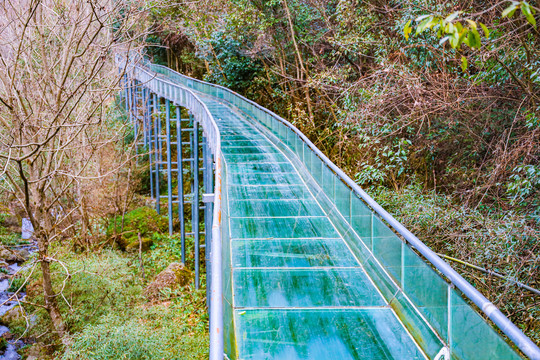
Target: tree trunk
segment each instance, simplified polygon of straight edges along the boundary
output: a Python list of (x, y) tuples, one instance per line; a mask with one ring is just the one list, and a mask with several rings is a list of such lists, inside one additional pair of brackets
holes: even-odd
[(66, 334), (66, 328), (61, 314), (59, 310), (56, 295), (54, 292), (52, 282), (50, 266), (50, 261), (47, 255), (47, 240), (43, 239), (38, 239), (39, 255), (43, 279), (43, 289), (45, 305), (52, 322), (55, 330), (60, 338), (63, 338)]

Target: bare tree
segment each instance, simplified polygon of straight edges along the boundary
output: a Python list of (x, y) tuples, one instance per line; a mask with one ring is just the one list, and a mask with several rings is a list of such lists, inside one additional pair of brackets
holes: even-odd
[(140, 27), (141, 6), (136, 1), (84, 0), (9, 0), (0, 2), (0, 161), (3, 191), (10, 192), (20, 202), (33, 225), (38, 246), (38, 258), (43, 278), (44, 305), (60, 338), (68, 333), (58, 306), (59, 293), (52, 286), (51, 263), (55, 261), (48, 252), (52, 242), (61, 238), (76, 226), (73, 219), (85, 218), (87, 198), (84, 188), (115, 171), (102, 162), (102, 153), (123, 135), (109, 128), (105, 110), (116, 92), (121, 76), (114, 64), (113, 55), (116, 50), (130, 50)]

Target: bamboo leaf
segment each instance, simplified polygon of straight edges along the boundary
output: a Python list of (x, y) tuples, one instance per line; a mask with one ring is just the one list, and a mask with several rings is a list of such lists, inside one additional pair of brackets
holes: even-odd
[(529, 23), (536, 29), (536, 20), (535, 20), (533, 12), (534, 12), (534, 9), (530, 7), (530, 6), (527, 1), (523, 1), (521, 5), (521, 9), (523, 14), (526, 18)]
[(443, 20), (445, 21), (443, 22), (447, 22), (449, 23), (456, 19), (461, 13), (461, 11), (457, 11), (451, 14)]
[(475, 21), (468, 19), (465, 20), (469, 23), (469, 26), (474, 29), (478, 28), (477, 27), (477, 25)]
[(488, 29), (485, 24), (481, 23), (480, 24), (480, 25), (482, 29), (484, 32), (486, 38), (489, 38), (490, 33)]
[(411, 21), (410, 19), (406, 24), (404, 28), (404, 35), (407, 41), (409, 38), (410, 33), (411, 35), (412, 30), (411, 25), (410, 27)]
[(467, 58), (464, 56), (462, 56), (461, 59), (461, 68), (464, 73), (467, 70), (468, 64)]
[(517, 4), (514, 3), (505, 9), (502, 13), (502, 17), (508, 17), (508, 18), (512, 17), (515, 12), (517, 8)]

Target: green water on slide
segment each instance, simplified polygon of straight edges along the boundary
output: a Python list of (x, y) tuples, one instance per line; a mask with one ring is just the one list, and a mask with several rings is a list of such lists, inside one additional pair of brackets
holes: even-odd
[(517, 359), (521, 358), (473, 308), (391, 230), (342, 182), (316, 156), (296, 135), (267, 116), (262, 120), (250, 106), (237, 107), (220, 98), (225, 91), (185, 79), (166, 70), (156, 70), (167, 75), (170, 80), (191, 88), (206, 105), (216, 121), (221, 135), (223, 168), (222, 214), (224, 322), (225, 351), (230, 359), (434, 359), (444, 346), (449, 346), (452, 359)]

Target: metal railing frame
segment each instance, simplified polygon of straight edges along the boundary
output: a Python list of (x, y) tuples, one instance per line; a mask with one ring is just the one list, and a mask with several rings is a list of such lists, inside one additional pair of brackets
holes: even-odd
[(212, 226), (210, 263), (212, 268), (211, 274), (210, 305), (210, 360), (222, 360), (224, 352), (223, 347), (223, 298), (222, 294), (221, 223), (222, 159), (220, 133), (214, 118), (206, 106), (193, 91), (188, 88), (159, 77), (153, 72), (142, 66), (137, 65), (133, 60), (129, 61), (118, 54), (115, 59), (119, 67), (124, 67), (126, 74), (130, 75), (153, 93), (171, 101), (177, 105), (187, 107), (202, 126), (210, 149), (214, 158), (214, 200)]
[[(346, 185), (392, 228), (398, 233), (428, 261), (470, 300), (526, 355), (533, 360), (540, 360), (540, 349), (490, 301), (460, 275), (447, 263), (385, 210), (347, 175), (322, 153), (307, 137), (288, 121), (271, 111), (225, 87), (191, 78), (160, 65), (151, 65), (152, 68), (158, 67), (188, 81), (217, 88), (229, 93), (248, 103), (271, 116), (292, 130), (337, 176)], [(216, 156), (216, 148), (214, 152), (216, 163), (215, 189), (216, 199), (214, 207), (214, 223), (213, 227), (211, 260), (213, 269), (221, 269), (217, 271), (212, 271), (212, 287), (210, 317), (210, 360), (223, 359), (223, 334), (222, 303), (222, 288), (221, 259), (219, 255), (221, 251), (220, 220), (220, 215), (218, 199), (221, 192), (221, 160), (220, 145), (217, 146), (219, 156)], [(150, 71), (160, 81), (178, 86), (202, 103), (194, 92), (184, 86), (159, 78), (165, 74)], [(217, 133), (220, 134), (215, 121), (212, 121)], [(218, 305), (216, 299), (219, 299), (220, 309), (215, 309)], [(220, 317), (218, 326), (216, 316)], [(208, 112), (210, 119), (212, 115)], [(148, 70), (143, 70), (149, 74)], [(219, 142), (219, 138), (214, 140)]]

